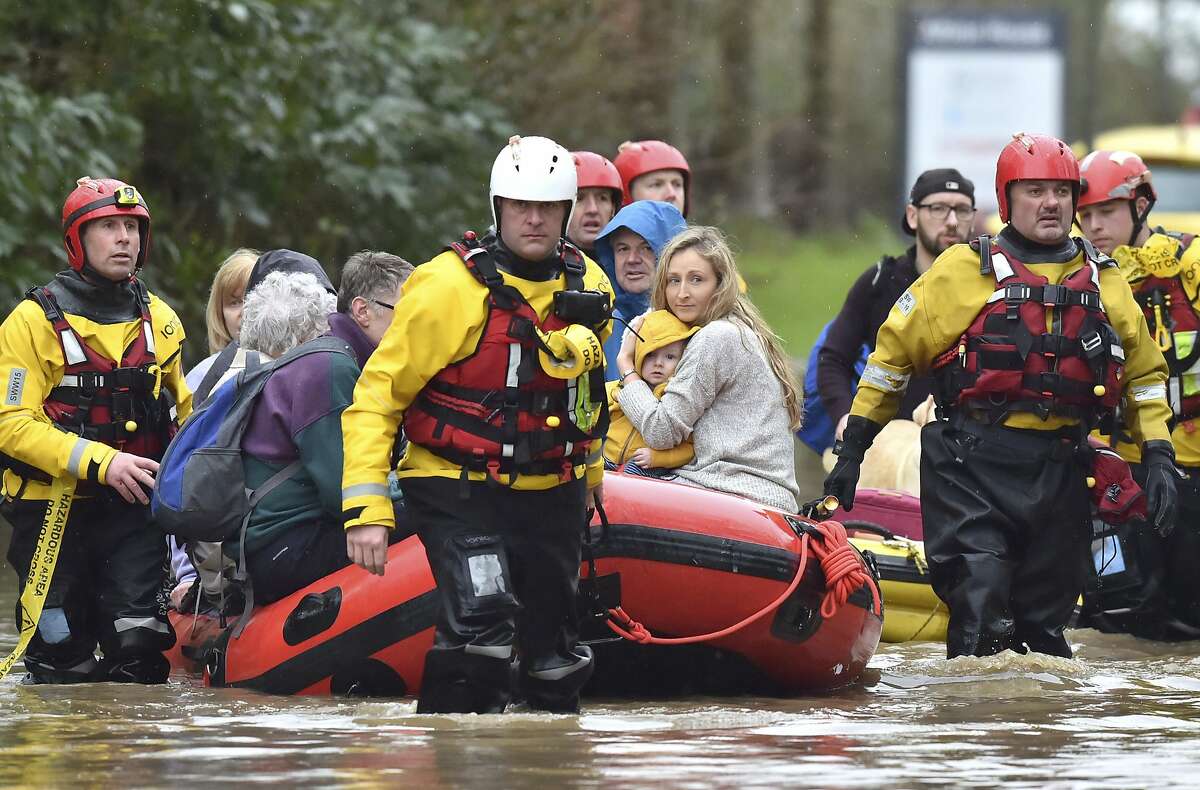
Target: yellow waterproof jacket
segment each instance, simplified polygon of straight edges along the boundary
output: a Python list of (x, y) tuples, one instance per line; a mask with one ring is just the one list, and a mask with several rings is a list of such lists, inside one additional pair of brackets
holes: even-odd
[[(118, 451), (105, 443), (89, 440), (55, 427), (43, 409), (43, 404), (62, 377), (66, 366), (60, 341), (41, 307), (34, 300), (23, 299), (0, 325), (0, 379), (6, 386), (4, 399), (0, 406), (0, 451), (55, 478), (69, 476), (104, 484), (108, 467)], [(156, 359), (163, 372), (162, 383), (176, 398), (177, 418), (181, 423), (191, 412), (191, 394), (184, 381), (181, 347), (186, 333), (174, 310), (159, 298), (150, 293), (150, 311)], [(89, 347), (110, 360), (118, 360), (142, 330), (141, 317), (114, 323), (103, 323), (79, 314), (60, 302), (66, 320)], [(49, 495), (49, 484), (28, 481), (20, 497), (24, 499), (46, 499)], [(22, 479), (9, 470), (3, 476), (3, 496), (11, 497), (21, 490)]]
[[(957, 344), (997, 287), (993, 274), (981, 274), (979, 253), (964, 243), (949, 248), (897, 301), (879, 331), (875, 351), (870, 355), (850, 413), (883, 425), (893, 417), (910, 376), (928, 373), (935, 358)], [(1100, 292), (1106, 315), (1120, 338), (1126, 357), (1124, 376), (1124, 407), (1128, 424), (1139, 442), (1170, 439), (1166, 424), (1171, 414), (1166, 398), (1167, 363), (1149, 336), (1146, 321), (1118, 267), (1110, 266), (1100, 271)], [(1076, 423), (1074, 419), (1053, 415), (1044, 421), (1034, 413), (1016, 412), (1006, 417), (1004, 425), (1018, 429), (1052, 430)], [(1057, 285), (1086, 263), (1082, 251), (1066, 263), (1025, 263), (1031, 271)]]
[[(619, 382), (613, 381), (606, 384), (610, 417), (610, 424), (604, 444), (604, 457), (618, 466), (630, 460), (636, 451), (647, 446), (643, 438), (621, 409), (617, 395), (619, 388)], [(691, 441), (685, 441), (675, 447), (667, 450), (658, 450), (651, 448), (651, 468), (673, 469), (684, 465), (694, 460), (694, 448)], [(656, 398), (660, 398), (670, 381), (666, 381), (654, 388), (653, 392)]]
[[(344, 462), (342, 492), (346, 527), (368, 524), (395, 525), (387, 481), (391, 448), (405, 413), (427, 382), (444, 368), (473, 354), (480, 341), (488, 314), (487, 289), (470, 273), (457, 253), (448, 250), (418, 267), (405, 283), (391, 325), (365, 367), (355, 389), (353, 402), (342, 415)], [(399, 477), (461, 477), (462, 468), (411, 442), (396, 471)], [(547, 281), (526, 280), (501, 270), (504, 283), (518, 289), (542, 321), (553, 311), (553, 293), (566, 289), (565, 276)], [(502, 481), (516, 490), (546, 490), (562, 483), (558, 475), (501, 475)], [(597, 264), (587, 258), (583, 287), (612, 293), (610, 282)], [(598, 447), (587, 465), (575, 467), (576, 478), (586, 475), (590, 486), (603, 480), (603, 460)], [(611, 333), (611, 321), (599, 333), (602, 343)], [(470, 472), (469, 480), (484, 481), (486, 473)]]
[[(1149, 276), (1164, 278), (1177, 276), (1194, 310), (1200, 313), (1200, 243), (1194, 242), (1181, 251), (1182, 241), (1160, 230), (1151, 235), (1141, 247), (1120, 246), (1112, 252), (1126, 280), (1136, 289), (1138, 283)], [(1189, 420), (1178, 423), (1171, 435), (1178, 463), (1183, 466), (1200, 467), (1200, 420)], [(1139, 445), (1120, 441), (1115, 446), (1118, 453), (1129, 462), (1136, 463), (1141, 461), (1141, 449)], [(1184, 372), (1182, 384), (1184, 397), (1200, 387), (1200, 372)]]

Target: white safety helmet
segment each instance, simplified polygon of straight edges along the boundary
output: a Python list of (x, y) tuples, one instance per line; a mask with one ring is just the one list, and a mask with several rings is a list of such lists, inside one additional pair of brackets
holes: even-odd
[(500, 225), (497, 197), (544, 202), (570, 202), (570, 208), (565, 217), (560, 235), (565, 235), (575, 204), (577, 193), (577, 175), (573, 157), (565, 148), (548, 138), (537, 136), (522, 137), (515, 134), (496, 158), (491, 171), (490, 196), (494, 227), (499, 234)]

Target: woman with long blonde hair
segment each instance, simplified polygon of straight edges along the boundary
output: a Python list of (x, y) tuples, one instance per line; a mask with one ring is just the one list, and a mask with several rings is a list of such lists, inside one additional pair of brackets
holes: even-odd
[(673, 378), (658, 400), (633, 367), (634, 337), (628, 332), (616, 361), (621, 384), (619, 403), (651, 449), (673, 448), (690, 437), (695, 449), (695, 460), (677, 470), (680, 482), (736, 494), (794, 513), (798, 507), (792, 431), (801, 423), (802, 397), (779, 341), (754, 305), (740, 291), (736, 261), (722, 233), (717, 228), (698, 226), (682, 231), (662, 251), (651, 298), (653, 309), (668, 309), (686, 325), (701, 327), (689, 342)]
[(206, 310), (206, 329), (210, 356), (195, 365), (187, 374), (186, 382), (194, 393), (216, 357), (229, 343), (238, 338), (244, 292), (252, 269), (259, 255), (257, 251), (240, 247), (227, 257), (220, 265), (214, 277)]

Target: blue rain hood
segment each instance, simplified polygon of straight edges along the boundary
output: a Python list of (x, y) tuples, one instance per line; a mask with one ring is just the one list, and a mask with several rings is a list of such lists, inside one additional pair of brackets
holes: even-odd
[(627, 228), (643, 237), (649, 243), (655, 254), (656, 264), (662, 250), (671, 239), (687, 227), (686, 219), (673, 204), (660, 201), (642, 200), (630, 204), (621, 209), (605, 227), (596, 239), (594, 248), (597, 261), (606, 273), (615, 292), (615, 306), (623, 317), (629, 320), (649, 309), (650, 292), (635, 294), (625, 292), (617, 281), (615, 270), (615, 257), (612, 245), (612, 235), (622, 228)]

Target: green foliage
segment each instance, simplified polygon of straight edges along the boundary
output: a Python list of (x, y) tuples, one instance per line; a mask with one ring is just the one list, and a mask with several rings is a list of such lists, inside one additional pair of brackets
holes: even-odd
[(214, 269), (237, 246), (298, 249), (319, 258), (332, 272), (356, 249), (375, 248), (423, 261), (443, 240), (486, 217), (487, 167), (508, 130), (499, 131), (500, 111), (482, 97), (469, 76), (470, 32), (436, 27), (412, 14), (413, 3), (365, 0), (144, 0), (140, 2), (6, 5), (0, 12), (0, 53), (0, 108), (5, 166), (0, 169), (0, 291), (11, 299), (32, 282), (45, 280), (62, 261), (59, 221), (61, 202), (79, 175), (115, 176), (136, 184), (150, 202), (155, 248), (145, 275), (151, 286), (177, 307), (192, 334), (188, 357), (202, 355), (203, 306)]
[[(114, 156), (127, 157), (137, 146), (139, 128), (132, 119), (107, 113), (105, 96), (94, 92), (72, 98), (40, 95), (10, 75), (0, 76), (0, 150), (5, 151), (4, 166), (0, 167), (0, 285), (0, 299), (4, 305), (16, 301), (27, 286), (47, 277), (45, 262), (55, 255), (65, 261), (58, 221), (63, 198), (81, 173), (115, 171)], [(100, 136), (113, 139), (112, 155), (91, 145), (91, 139)]]

